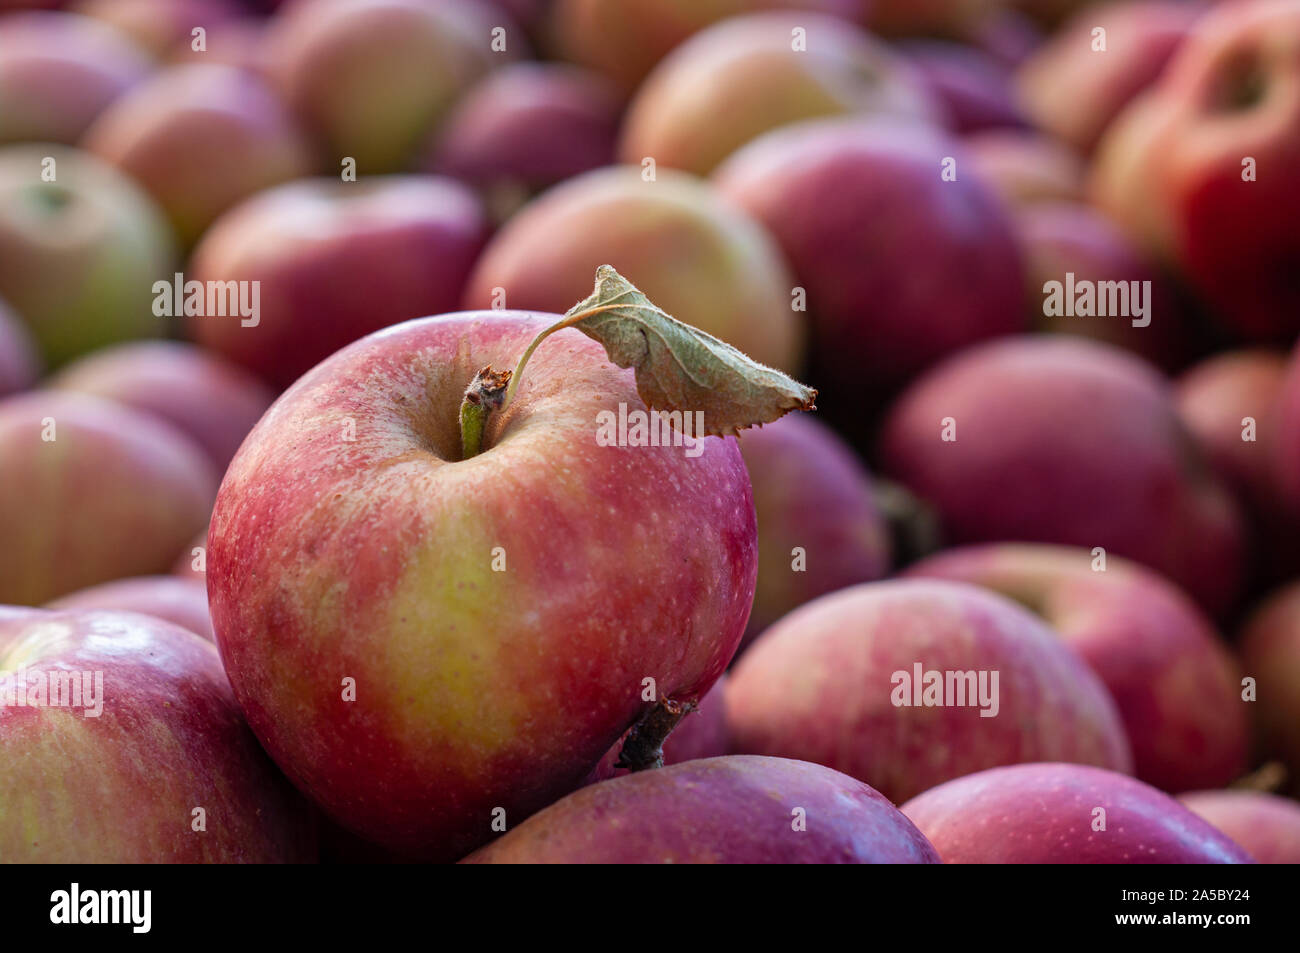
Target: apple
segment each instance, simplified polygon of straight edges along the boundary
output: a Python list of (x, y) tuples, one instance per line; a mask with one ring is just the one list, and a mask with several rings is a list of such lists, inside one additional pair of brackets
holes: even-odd
[(682, 44), (651, 73), (629, 104), (617, 150), (622, 162), (640, 166), (653, 159), (654, 164), (706, 175), (740, 147), (764, 133), (800, 120), (843, 115), (882, 116), (926, 126), (941, 119), (942, 107), (931, 99), (921, 80), (906, 61), (870, 35), (837, 18), (819, 14), (782, 11), (732, 18), (702, 31)]
[(1068, 147), (1037, 133), (1025, 130), (993, 129), (974, 134), (963, 140), (963, 152), (980, 178), (990, 185), (1013, 207), (1019, 208), (1045, 201), (1085, 201), (1085, 167), (1082, 159)]
[[(1038, 618), (1010, 600), (972, 585), (935, 580), (912, 579), (869, 583), (831, 593), (795, 610), (760, 636), (733, 667), (726, 692), (728, 732), (735, 752), (797, 758), (822, 764), (860, 779), (897, 803), (949, 779), (997, 765), (1040, 760), (1076, 761), (1129, 772), (1132, 758), (1116, 706), (1097, 676)], [(941, 693), (931, 690), (937, 676)]]
[(0, 300), (0, 397), (33, 386), (39, 375), (39, 362), (34, 344), (26, 328)]
[(263, 77), (270, 76), (270, 63), (267, 55), (265, 40), (267, 21), (259, 17), (241, 16), (222, 20), (206, 28), (202, 49), (195, 49), (196, 39), (187, 33), (173, 44), (165, 53), (165, 62), (171, 64), (211, 64), (237, 67)]
[(1288, 770), (1288, 785), (1293, 792), (1300, 792), (1300, 583), (1294, 582), (1276, 591), (1251, 613), (1237, 638), (1245, 675), (1255, 680), (1257, 691), (1255, 706), (1256, 723), (1263, 753), (1282, 762)]
[(1300, 42), (1300, 5), (1282, 0), (1249, 0), (1215, 6), (1180, 46), (1156, 85), (1132, 102), (1108, 128), (1096, 151), (1091, 186), (1096, 202), (1157, 256), (1175, 266), (1234, 336), (1259, 343), (1291, 343), (1300, 329), (1300, 289), (1294, 280), (1296, 259), (1300, 256), (1300, 235), (1294, 227), (1300, 200), (1285, 170), (1300, 166), (1300, 97), (1291, 93), (1300, 74), (1300, 59), (1290, 53)]
[(720, 190), (770, 229), (793, 267), (798, 286), (806, 290), (815, 373), (827, 407), (848, 430), (877, 395), (888, 392), (942, 356), (982, 339), (1019, 330), (1024, 326), (1022, 261), (1009, 214), (997, 196), (975, 175), (958, 174), (954, 182), (941, 179), (945, 158), (959, 156), (961, 146), (936, 132), (892, 123), (831, 120), (780, 129), (751, 143), (720, 168), (715, 178)]
[(499, 212), (512, 212), (533, 193), (591, 169), (612, 164), (621, 106), (620, 94), (599, 74), (564, 64), (528, 62), (506, 66), (491, 73), (465, 94), (442, 126), (430, 148), (425, 164), (430, 171), (446, 174), (484, 189)]
[(206, 348), (282, 388), (336, 350), (374, 330), (412, 318), (456, 308), (473, 265), (486, 240), (490, 225), (481, 201), (463, 184), (437, 176), (390, 176), (351, 182), (316, 179), (293, 182), (262, 192), (226, 213), (210, 228), (194, 252), (185, 278), (202, 282), (257, 282), (260, 313), (251, 319), (210, 314), (186, 317), (189, 335)]
[(0, 22), (0, 143), (27, 141), (73, 143), (106, 106), (146, 76), (152, 66), (147, 55), (118, 31), (85, 17), (53, 12), (7, 14)]
[[(1155, 82), (1202, 12), (1201, 4), (1164, 0), (1127, 0), (1089, 5), (1072, 17), (1067, 24), (1045, 41), (1017, 72), (1017, 86), (1021, 105), (1035, 124), (1085, 154), (1092, 151), (1106, 128), (1131, 100)], [(1105, 49), (1097, 49), (1100, 39), (1094, 31), (1105, 30)]]
[(99, 610), (117, 612), (130, 612), (153, 616), (196, 633), (209, 641), (214, 640), (207, 600), (206, 586), (200, 581), (181, 579), (174, 576), (143, 576), (116, 580), (87, 588), (61, 597), (47, 604), (48, 609), (68, 611)]
[(867, 785), (823, 766), (778, 758), (731, 756), (700, 760), (605, 781), (567, 796), (465, 859), (466, 864), (559, 863), (604, 864), (667, 863), (819, 863), (939, 863), (935, 850), (886, 798)]
[(241, 442), (271, 404), (274, 395), (261, 382), (246, 371), (192, 345), (173, 341), (150, 341), (121, 345), (90, 354), (68, 365), (46, 382), (49, 387), (104, 397), (165, 419), (194, 439), (208, 455), (217, 471), (223, 473)]
[(206, 580), (206, 559), (207, 531), (206, 526), (179, 555), (171, 569), (172, 575), (185, 579), (193, 579)]
[(871, 478), (852, 450), (830, 428), (808, 415), (792, 415), (741, 435), (740, 443), (753, 488), (759, 535), (759, 566), (755, 600), (746, 633), (746, 643), (788, 612), (825, 593), (859, 583), (877, 580), (889, 573), (891, 544), (886, 518), (875, 502)]
[(77, 12), (104, 22), (126, 34), (160, 60), (179, 43), (190, 44), (194, 29), (202, 27), (207, 34), (245, 12), (237, 0), (77, 0), (71, 7)]
[(1131, 777), (1090, 766), (1046, 763), (1015, 765), (990, 769), (942, 784), (901, 805), (902, 812), (930, 839), (945, 863), (1197, 864), (1253, 863), (1245, 849), (1167, 795)]
[[(1192, 325), (1180, 303), (1178, 292), (1166, 274), (1115, 223), (1084, 203), (1041, 201), (1017, 210), (1016, 225), (1026, 263), (1026, 291), (1031, 325), (1040, 330), (1081, 335), (1131, 351), (1169, 371), (1186, 364)], [(1072, 274), (1074, 282), (1127, 282), (1129, 288), (1144, 288), (1145, 315), (1136, 319), (1047, 313), (1048, 286), (1052, 281), (1064, 285)]]
[(938, 509), (946, 538), (955, 543), (1003, 541), (1047, 542), (1105, 550), (1151, 566), (1184, 588), (1216, 616), (1232, 606), (1243, 580), (1243, 517), (1237, 504), (1199, 456), (1177, 414), (1168, 381), (1148, 363), (1118, 348), (1072, 336), (1022, 336), (985, 344), (956, 355), (912, 384), (887, 413), (878, 446), (886, 472)]
[(186, 246), (192, 245), (220, 213), (257, 191), (313, 172), (312, 151), (275, 94), (255, 75), (235, 67), (203, 63), (174, 66), (162, 70), (108, 107), (88, 130), (81, 145), (131, 176), (148, 190), (166, 212), (176, 233)]
[(901, 48), (933, 100), (941, 105), (948, 120), (947, 125), (957, 133), (966, 134), (985, 129), (1006, 127), (1017, 128), (1025, 126), (1025, 120), (1014, 98), (1009, 70), (990, 54), (976, 48), (957, 43), (933, 40), (908, 41)]
[[(274, 85), (303, 123), (324, 145), (326, 165), (334, 167), (350, 156), (359, 175), (399, 172), (409, 167), (420, 147), (452, 107), (456, 100), (494, 65), (517, 58), (525, 42), (521, 31), (505, 24), (502, 12), (463, 0), (314, 0), (289, 6), (271, 23), (265, 54)], [(505, 51), (493, 52), (493, 27), (504, 28)]]
[(602, 72), (629, 94), (671, 50), (695, 33), (715, 23), (747, 13), (769, 9), (799, 10), (800, 14), (823, 13), (837, 15), (851, 21), (860, 19), (871, 0), (694, 0), (684, 3), (677, 0), (554, 0), (549, 28), (556, 39), (555, 45), (564, 58)]
[[(705, 696), (699, 701), (696, 709), (685, 716), (662, 744), (663, 761), (666, 766), (698, 759), (722, 756), (729, 753), (729, 740), (726, 727), (725, 696), (726, 674), (720, 676)], [(593, 783), (628, 774), (630, 770), (618, 766), (623, 745), (627, 738), (627, 732), (606, 753), (588, 779)]]
[(0, 605), (0, 623), (19, 618), (29, 618), (43, 613), (43, 610), (21, 606), (14, 606)]
[[(152, 310), (154, 281), (171, 274), (176, 250), (165, 219), (147, 195), (124, 175), (85, 152), (55, 145), (20, 145), (0, 148), (0, 295), (27, 324), (48, 366), (57, 366), (85, 352), (123, 340), (159, 335), (166, 328)], [(51, 170), (55, 181), (42, 180), (43, 170)]]
[(1183, 805), (1244, 847), (1260, 864), (1300, 864), (1300, 804), (1292, 800), (1262, 791), (1248, 790), (1213, 790), (1184, 794), (1179, 799)]
[(315, 836), (307, 806), (271, 764), (243, 722), (213, 645), (191, 632), (158, 619), (128, 612), (57, 612), (0, 622), (0, 652), (15, 690), (48, 688), (57, 675), (66, 692), (70, 673), (77, 687), (89, 686), (94, 699), (82, 694), (80, 706), (58, 705), (0, 707), (0, 747), (4, 752), (4, 771), (0, 773), (0, 857), (19, 863), (229, 863), (306, 862), (316, 859)]
[(1245, 772), (1249, 751), (1248, 716), (1242, 699), (1239, 668), (1209, 621), (1188, 597), (1152, 571), (1114, 557), (1101, 566), (1089, 550), (1033, 544), (993, 544), (950, 549), (910, 566), (907, 575), (976, 584), (1014, 600), (1034, 611), (1094, 670), (1116, 702), (1133, 753), (1136, 777), (1170, 792), (1225, 785)]
[(660, 169), (654, 181), (645, 181), (635, 169), (620, 167), (585, 173), (546, 192), (514, 216), (490, 241), (469, 281), (463, 300), (465, 308), (507, 307), (562, 312), (589, 292), (592, 272), (602, 263), (611, 262), (664, 311), (729, 343), (763, 364), (795, 373), (801, 364), (803, 349), (802, 317), (792, 309), (794, 282), (772, 238), (748, 216), (721, 200), (708, 184), (684, 173)]
[(1002, 7), (991, 11), (984, 17), (968, 25), (962, 33), (962, 38), (968, 43), (992, 56), (1005, 67), (1016, 69), (1040, 46), (1044, 38), (1043, 30), (1030, 18), (1020, 11), (1010, 7)]
[(117, 578), (165, 571), (183, 545), (205, 524), (218, 479), (206, 457), (185, 435), (155, 418), (88, 395), (38, 390), (0, 400), (0, 554), (0, 602), (36, 605), (82, 588)]
[(682, 446), (601, 446), (596, 415), (620, 406), (645, 412), (630, 373), (613, 367), (599, 344), (575, 330), (560, 331), (536, 350), (510, 407), (488, 419), (483, 452), (463, 459), (458, 411), (467, 385), (483, 367), (509, 368), (556, 317), (500, 310), (462, 313), (409, 322), (358, 341), (311, 370), (280, 398), (249, 436), (225, 475), (211, 521), (206, 559), (209, 600), (222, 661), (250, 725), (279, 766), (336, 821), (381, 846), (424, 860), (456, 860), (491, 838), (501, 810), (511, 825), (578, 787), (620, 736), (639, 719), (669, 704), (700, 700), (726, 667), (743, 633), (753, 598), (757, 559), (755, 521), (749, 481), (735, 438), (703, 438), (690, 457)]

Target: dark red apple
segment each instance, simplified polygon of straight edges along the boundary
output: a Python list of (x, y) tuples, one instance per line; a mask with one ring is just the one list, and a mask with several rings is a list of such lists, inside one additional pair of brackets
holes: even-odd
[(1300, 864), (1300, 804), (1293, 800), (1261, 791), (1249, 790), (1216, 790), (1183, 794), (1179, 799), (1182, 804), (1242, 846), (1261, 864)]

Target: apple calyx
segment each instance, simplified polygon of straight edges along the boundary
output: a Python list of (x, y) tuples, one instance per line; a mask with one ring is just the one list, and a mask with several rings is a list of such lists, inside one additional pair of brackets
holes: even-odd
[(685, 716), (699, 708), (696, 701), (680, 701), (669, 698), (662, 698), (630, 729), (614, 767), (635, 772), (664, 766), (663, 744), (677, 725)]
[(512, 370), (496, 372), (489, 364), (477, 373), (465, 391), (460, 410), (460, 424), (462, 439), (462, 459), (469, 459), (481, 451), (483, 433), (488, 416), (502, 406), (506, 392), (506, 387), (512, 377)]

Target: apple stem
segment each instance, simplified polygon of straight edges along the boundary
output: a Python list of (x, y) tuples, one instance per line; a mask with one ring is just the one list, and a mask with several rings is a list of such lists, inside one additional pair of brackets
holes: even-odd
[(663, 743), (681, 720), (698, 707), (695, 701), (679, 701), (669, 698), (662, 698), (631, 729), (621, 749), (615, 767), (635, 772), (664, 766)]
[(480, 453), (487, 420), (492, 411), (502, 406), (506, 385), (511, 381), (512, 371), (494, 372), (490, 364), (479, 371), (466, 389), (460, 409), (460, 426), (462, 441), (462, 460), (472, 458)]
[(555, 332), (577, 324), (594, 314), (621, 309), (626, 306), (621, 304), (613, 304), (594, 307), (566, 316), (556, 323), (543, 330), (534, 338), (517, 363), (501, 404), (502, 409), (509, 406), (517, 389), (525, 366), (542, 341)]
[(873, 498), (888, 527), (893, 564), (900, 568), (938, 551), (942, 546), (943, 540), (938, 514), (934, 507), (922, 500), (902, 485), (890, 480), (875, 478), (873, 482)]

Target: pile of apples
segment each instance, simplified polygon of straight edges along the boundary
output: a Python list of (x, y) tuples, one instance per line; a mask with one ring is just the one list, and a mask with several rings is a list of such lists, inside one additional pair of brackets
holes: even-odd
[[(1300, 28), (1299, 0), (148, 0), (5, 0), (0, 15), (0, 861), (165, 862), (1300, 863)], [(760, 426), (720, 425), (698, 447), (597, 438), (601, 415), (648, 411), (646, 376), (574, 325), (529, 346), (590, 290), (598, 267), (610, 264), (666, 314), (817, 390), (817, 407)], [(653, 383), (707, 423), (730, 383), (675, 351), (686, 376)], [(1052, 283), (1133, 289), (1132, 310), (1102, 314), (1047, 306)], [(462, 409), (485, 367), (517, 371), (471, 450)], [(99, 713), (27, 689), (102, 678)], [(630, 343), (642, 356), (673, 349), (644, 331)]]

